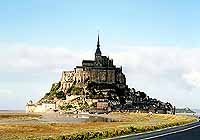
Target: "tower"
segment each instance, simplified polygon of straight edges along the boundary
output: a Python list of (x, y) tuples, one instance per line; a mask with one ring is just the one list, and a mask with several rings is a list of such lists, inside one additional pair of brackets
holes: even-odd
[(102, 59), (100, 47), (99, 34), (98, 35), (97, 46), (95, 54), (95, 66), (102, 66)]
[(98, 34), (97, 47), (95, 54), (95, 58), (97, 56), (101, 56), (100, 43), (99, 38), (99, 34)]

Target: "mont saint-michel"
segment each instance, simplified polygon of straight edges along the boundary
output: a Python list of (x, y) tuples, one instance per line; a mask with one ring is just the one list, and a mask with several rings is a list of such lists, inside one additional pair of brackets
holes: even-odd
[(51, 88), (49, 92), (44, 95), (45, 96), (35, 103), (29, 101), (26, 106), (26, 112), (53, 112), (60, 111), (72, 113), (106, 113), (114, 111), (123, 111), (142, 112), (165, 113), (173, 113), (175, 109), (169, 102), (165, 103), (156, 99), (151, 98), (145, 93), (141, 91), (136, 91), (135, 88), (129, 88), (126, 82), (126, 77), (123, 71), (122, 67), (118, 67), (114, 64), (113, 60), (108, 57), (103, 55), (100, 48), (100, 40), (98, 34), (96, 49), (93, 60), (82, 60), (82, 65), (77, 66), (70, 71), (63, 71), (60, 79), (57, 83), (53, 83)]

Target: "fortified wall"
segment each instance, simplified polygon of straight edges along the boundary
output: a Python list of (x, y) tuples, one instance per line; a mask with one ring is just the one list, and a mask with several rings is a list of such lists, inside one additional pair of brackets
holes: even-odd
[(119, 88), (125, 88), (126, 86), (126, 78), (122, 71), (122, 67), (117, 67), (114, 65), (113, 64), (113, 60), (106, 56), (103, 56), (101, 52), (100, 47), (99, 35), (98, 34), (97, 46), (94, 60), (83, 60), (81, 66), (76, 66), (73, 71), (64, 71), (62, 72), (62, 76), (60, 82), (61, 82), (61, 86), (60, 90), (66, 93), (69, 88), (74, 84), (78, 85), (83, 86), (87, 83), (91, 83), (91, 82), (99, 84), (111, 84), (115, 85)]

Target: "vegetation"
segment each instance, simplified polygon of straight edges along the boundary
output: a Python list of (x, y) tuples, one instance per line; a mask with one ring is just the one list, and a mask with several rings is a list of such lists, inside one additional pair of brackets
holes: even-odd
[(72, 111), (73, 109), (73, 111), (78, 109), (81, 110), (86, 110), (90, 108), (94, 108), (95, 104), (92, 104), (90, 107), (85, 101), (84, 103), (81, 99), (78, 103), (78, 105), (72, 103), (68, 103), (64, 104), (61, 106), (60, 107), (61, 110)]
[(58, 91), (57, 93), (56, 91), (56, 96), (58, 99), (62, 99), (65, 100), (66, 98), (65, 93), (62, 91)]
[(87, 97), (90, 99), (104, 99), (105, 98), (102, 92), (97, 92), (99, 93), (93, 92), (95, 93), (90, 93)]
[(61, 108), (59, 109), (69, 111), (73, 109), (76, 109), (77, 107), (77, 106), (70, 104), (65, 104), (59, 107)]
[(60, 82), (58, 83), (56, 83), (52, 84), (52, 85), (51, 89), (49, 93), (51, 94), (49, 95), (53, 95), (56, 94), (56, 93), (59, 88), (61, 84)]
[(106, 115), (102, 115), (102, 117), (112, 118), (119, 121), (113, 122), (95, 122), (73, 123), (29, 123), (23, 124), (25, 123), (19, 124), (0, 124), (0, 139), (25, 139), (58, 140), (78, 140), (101, 139), (105, 138), (112, 137), (134, 133), (145, 132), (172, 126), (179, 125), (192, 122), (196, 120), (195, 118), (186, 116), (167, 115), (161, 114), (153, 114), (153, 115), (141, 113), (113, 113)]
[(52, 86), (49, 92), (45, 94), (45, 96), (37, 103), (42, 103), (43, 100), (53, 100), (56, 96), (56, 98), (65, 100), (66, 98), (65, 93), (63, 91), (59, 91), (59, 90), (61, 83), (59, 82), (57, 83), (52, 84)]
[(83, 88), (75, 87), (77, 86), (71, 85), (73, 86), (69, 88), (67, 92), (71, 94), (72, 95), (84, 95), (84, 91)]

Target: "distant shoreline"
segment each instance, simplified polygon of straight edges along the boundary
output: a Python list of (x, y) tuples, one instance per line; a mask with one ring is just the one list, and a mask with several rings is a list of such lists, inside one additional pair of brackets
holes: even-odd
[(0, 110), (0, 113), (6, 113), (4, 112), (9, 113), (18, 113), (16, 112), (23, 113), (27, 111), (23, 110)]

